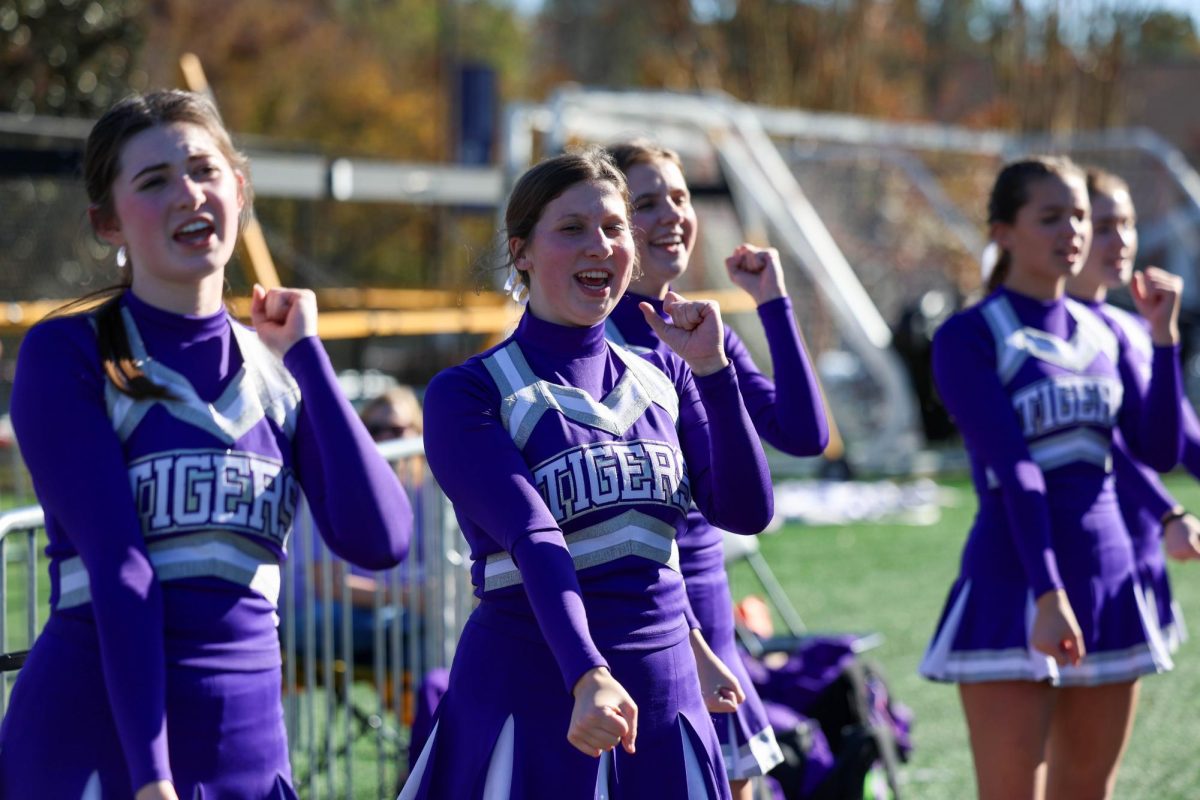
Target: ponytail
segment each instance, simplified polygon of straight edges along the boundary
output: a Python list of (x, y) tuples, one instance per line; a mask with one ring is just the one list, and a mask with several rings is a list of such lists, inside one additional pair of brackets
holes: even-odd
[(153, 382), (143, 371), (138, 361), (134, 359), (127, 332), (120, 310), (120, 295), (116, 295), (101, 305), (94, 313), (100, 359), (105, 374), (114, 387), (122, 393), (135, 399), (166, 399), (174, 397), (167, 389)]

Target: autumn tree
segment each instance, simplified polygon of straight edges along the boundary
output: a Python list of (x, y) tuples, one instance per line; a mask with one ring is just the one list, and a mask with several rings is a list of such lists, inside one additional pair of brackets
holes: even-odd
[(28, 115), (39, 114), (79, 116), (94, 116), (131, 87), (143, 86), (147, 77), (137, 67), (137, 54), (146, 36), (140, 0), (0, 0), (0, 109)]

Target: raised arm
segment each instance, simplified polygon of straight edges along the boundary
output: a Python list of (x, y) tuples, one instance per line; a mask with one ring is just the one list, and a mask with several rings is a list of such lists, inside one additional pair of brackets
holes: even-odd
[(316, 297), (309, 291), (282, 289), (268, 292), (256, 287), (252, 312), (256, 330), (267, 347), (280, 354), (302, 392), (294, 444), (297, 473), (320, 532), (334, 553), (351, 562), (369, 569), (384, 569), (396, 565), (408, 552), (413, 516), (409, 501), (394, 471), (380, 453), (340, 389), (327, 354), (316, 335)]
[(718, 306), (710, 302), (688, 302), (671, 292), (664, 308), (673, 320), (665, 323), (648, 304), (641, 304), (644, 316), (664, 342), (686, 362), (691, 374), (677, 376), (676, 382), (680, 392), (680, 437), (695, 502), (710, 523), (721, 528), (743, 534), (755, 534), (766, 528), (773, 516), (773, 490), (764, 455), (741, 398), (736, 371), (725, 356), (722, 343), (723, 329)]
[(1139, 460), (1161, 473), (1172, 469), (1180, 459), (1183, 438), (1181, 415), (1182, 379), (1179, 361), (1179, 333), (1177, 323), (1178, 306), (1182, 283), (1180, 279), (1160, 269), (1150, 268), (1135, 275), (1130, 290), (1138, 310), (1150, 325), (1153, 351), (1148, 385), (1137, 362), (1137, 357), (1124, 332), (1116, 325), (1111, 325), (1121, 344), (1119, 364), (1124, 390), (1120, 419), (1120, 426), (1131, 453)]
[(777, 251), (742, 244), (726, 261), (726, 268), (732, 280), (754, 298), (772, 358), (774, 381), (762, 374), (741, 341), (732, 330), (725, 330), (725, 348), (728, 358), (734, 363), (743, 400), (756, 430), (762, 439), (782, 451), (797, 456), (815, 456), (823, 452), (828, 443), (829, 435), (826, 413), (817, 377), (795, 321), (791, 302), (784, 287), (782, 268)]
[(161, 589), (145, 548), (141, 522), (135, 509), (124, 454), (107, 412), (94, 335), (84, 319), (74, 318), (47, 322), (30, 330), (21, 345), (11, 401), (13, 426), (40, 503), (80, 557), (87, 573), (90, 597), (99, 643), (101, 668), (114, 720), (133, 788), (171, 779), (166, 733), (164, 627)]

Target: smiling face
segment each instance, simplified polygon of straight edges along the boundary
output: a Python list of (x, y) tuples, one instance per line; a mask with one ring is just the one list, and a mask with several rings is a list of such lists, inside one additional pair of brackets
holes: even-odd
[(1091, 247), (1083, 272), (1108, 288), (1119, 288), (1131, 280), (1138, 243), (1135, 212), (1129, 192), (1121, 187), (1110, 193), (1092, 193), (1092, 210), (1093, 236)]
[(513, 237), (509, 243), (518, 269), (527, 272), (529, 287), (529, 307), (538, 318), (560, 325), (590, 327), (606, 318), (628, 286), (635, 260), (635, 247), (628, 220), (625, 199), (614, 184), (605, 181), (574, 183), (545, 206), (529, 238), (525, 240)]
[(1011, 257), (1011, 266), (1006, 285), (1025, 291), (1038, 286), (1037, 294), (1041, 295), (1041, 289), (1052, 287), (1080, 270), (1087, 254), (1091, 236), (1090, 209), (1086, 187), (1082, 176), (1070, 174), (1064, 177), (1052, 175), (1035, 180), (1028, 185), (1027, 199), (1017, 212), (1013, 222), (998, 222), (993, 225), (993, 238)]
[(111, 188), (112, 213), (105, 218), (93, 217), (99, 234), (112, 245), (125, 245), (132, 271), (132, 289), (141, 299), (160, 308), (185, 313), (207, 313), (219, 307), (225, 265), (232, 256), (238, 233), (239, 213), (244, 203), (241, 175), (235, 171), (207, 130), (192, 123), (173, 123), (146, 128), (128, 139), (121, 150), (118, 169)]
[(627, 171), (633, 214), (632, 223), (635, 229), (642, 275), (633, 283), (633, 289), (639, 293), (655, 297), (663, 297), (669, 284), (686, 271), (696, 241), (697, 219), (686, 182), (678, 165), (664, 158), (649, 162), (632, 164)]

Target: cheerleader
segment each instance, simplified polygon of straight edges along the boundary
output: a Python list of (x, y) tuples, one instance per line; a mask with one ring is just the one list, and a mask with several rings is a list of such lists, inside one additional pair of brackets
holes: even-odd
[(0, 734), (0, 796), (15, 798), (135, 797), (139, 800), (211, 797), (257, 800), (293, 797), (281, 700), (280, 647), (276, 627), (281, 562), (301, 491), (332, 550), (371, 569), (392, 566), (407, 552), (412, 517), (405, 493), (342, 394), (316, 331), (317, 308), (311, 291), (254, 288), (251, 331), (232, 319), (222, 304), (225, 270), (252, 199), (246, 160), (233, 146), (213, 106), (200, 95), (167, 90), (120, 101), (97, 122), (87, 140), (84, 167), (92, 223), (99, 236), (116, 247), (124, 285), (92, 313), (63, 313), (32, 328), (21, 345), (11, 404), (14, 428), (46, 517), (52, 610), (14, 687)]
[[(825, 411), (812, 366), (798, 332), (777, 251), (743, 244), (724, 262), (731, 280), (755, 299), (772, 358), (776, 383), (761, 373), (735, 331), (725, 327), (723, 348), (735, 367), (742, 397), (759, 437), (784, 452), (798, 456), (818, 456), (829, 442)], [(628, 180), (641, 271), (606, 322), (609, 339), (635, 349), (664, 353), (668, 351), (638, 307), (647, 302), (659, 317), (665, 318), (664, 303), (671, 283), (687, 270), (697, 239), (697, 218), (677, 153), (642, 142), (629, 142), (608, 149)], [(769, 772), (783, 757), (735, 644), (732, 600), (723, 555), (722, 532), (693, 507), (688, 514), (688, 534), (680, 539), (680, 562), (690, 603), (705, 640), (738, 679), (747, 699), (732, 713), (713, 717), (734, 798), (750, 798), (749, 778)]]
[(509, 340), (435, 377), (425, 395), (428, 464), (452, 503), (471, 549), (473, 579), (480, 602), (464, 629), (433, 730), (401, 798), (728, 798), (719, 745), (701, 693), (689, 635), (676, 538), (685, 532), (693, 498), (708, 516), (731, 530), (751, 534), (765, 528), (773, 513), (769, 475), (738, 391), (738, 378), (722, 348), (722, 327), (717, 305), (667, 298), (668, 322), (647, 308), (645, 317), (677, 355), (640, 355), (605, 340), (605, 320), (627, 287), (637, 263), (624, 177), (600, 150), (554, 157), (532, 168), (516, 183), (506, 210), (506, 235), (518, 293), (528, 295), (528, 308)]
[[(1166, 644), (1173, 654), (1187, 635), (1182, 613), (1172, 596), (1163, 551), (1179, 561), (1200, 558), (1200, 523), (1171, 497), (1156, 473), (1130, 456), (1124, 446), (1114, 448), (1114, 469), (1121, 512), (1133, 541), (1139, 576), (1147, 607), (1157, 622)], [(1132, 347), (1130, 356), (1141, 371), (1149, 372), (1153, 351), (1149, 328), (1142, 319), (1106, 302), (1108, 291), (1128, 284), (1132, 278), (1137, 249), (1136, 215), (1128, 185), (1120, 177), (1100, 169), (1088, 169), (1087, 184), (1092, 211), (1093, 242), (1082, 270), (1066, 282), (1068, 295), (1093, 309), (1122, 331)], [(1181, 407), (1185, 435), (1182, 463), (1194, 476), (1200, 477), (1200, 424), (1190, 403), (1185, 399)]]
[(1091, 240), (1090, 208), (1083, 174), (1065, 158), (1035, 158), (1008, 164), (997, 177), (989, 203), (990, 235), (999, 253), (983, 301), (949, 319), (933, 338), (933, 365), (937, 389), (963, 433), (980, 507), (963, 553), (960, 572), (920, 670), (927, 678), (958, 683), (968, 726), (980, 798), (1109, 798), (1133, 719), (1139, 676), (1168, 669), (1172, 662), (1139, 592), (1133, 551), (1116, 500), (1111, 470), (1112, 435), (1118, 428), (1133, 455), (1158, 470), (1170, 469), (1177, 461), (1181, 447), (1177, 317), (1180, 280), (1154, 269), (1135, 277), (1132, 295), (1150, 326), (1153, 349), (1149, 376), (1138, 370), (1128, 339), (1091, 309), (1064, 296), (1065, 281), (1082, 267)]

